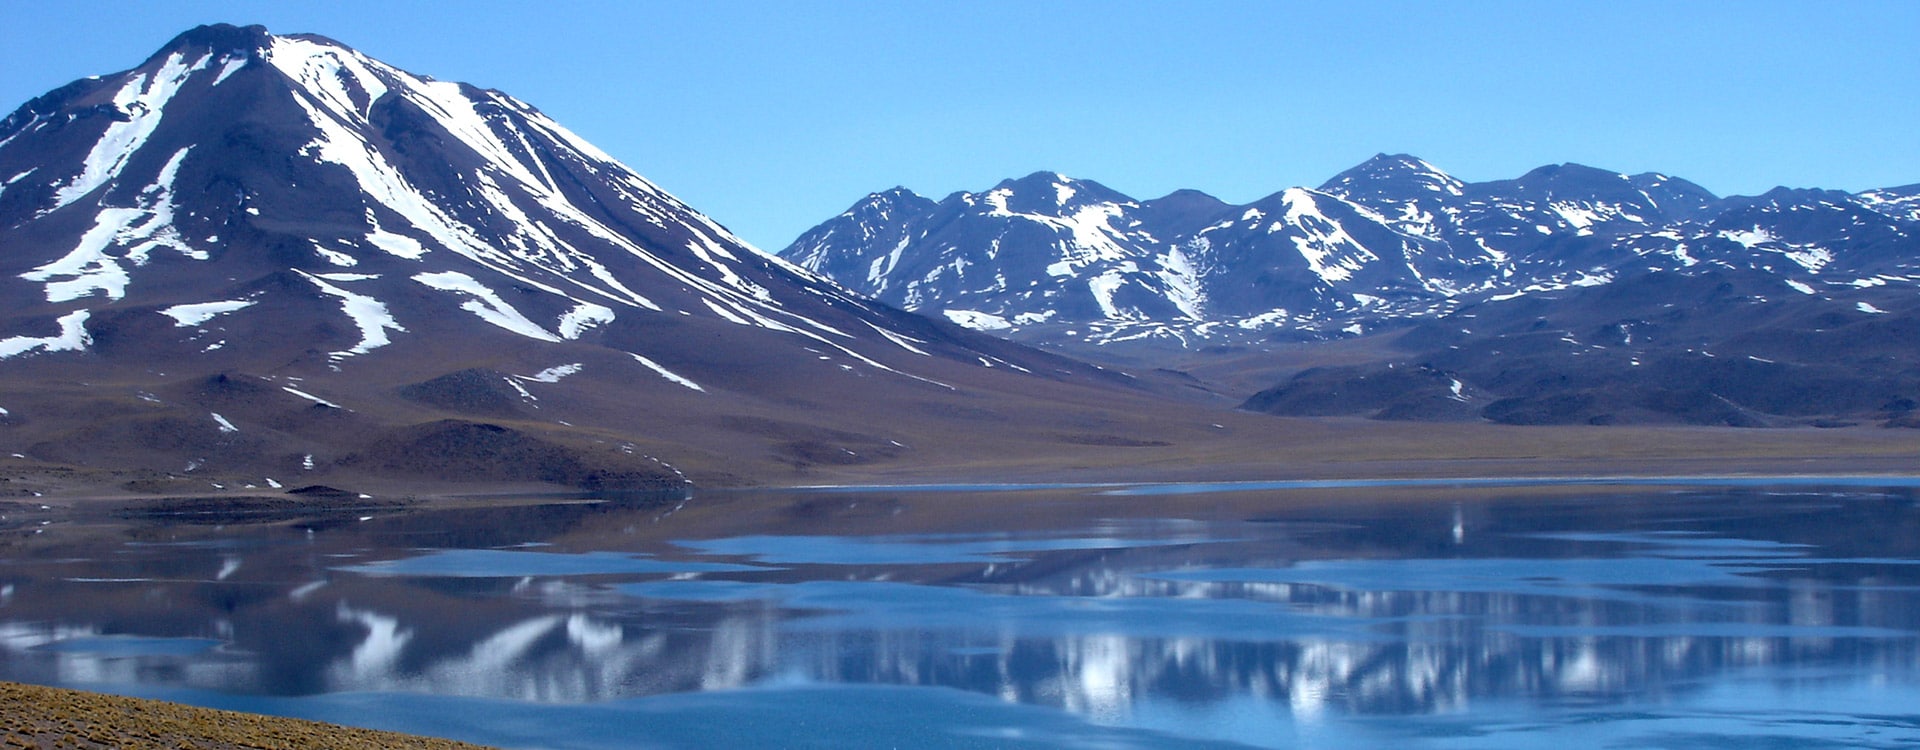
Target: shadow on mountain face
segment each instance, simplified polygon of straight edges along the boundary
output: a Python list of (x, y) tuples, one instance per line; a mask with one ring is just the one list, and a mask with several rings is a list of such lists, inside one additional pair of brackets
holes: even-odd
[(1307, 370), (1248, 399), (1241, 408), (1282, 415), (1345, 416), (1424, 421), (1476, 419), (1516, 425), (1614, 424), (1676, 424), (1749, 427), (1810, 425), (1831, 426), (1867, 422), (1906, 427), (1920, 397), (1920, 355), (1910, 343), (1920, 338), (1920, 306), (1896, 293), (1869, 289), (1810, 295), (1758, 274), (1716, 271), (1692, 276), (1656, 272), (1603, 287), (1478, 305), (1398, 334), (1399, 357), (1371, 364)]

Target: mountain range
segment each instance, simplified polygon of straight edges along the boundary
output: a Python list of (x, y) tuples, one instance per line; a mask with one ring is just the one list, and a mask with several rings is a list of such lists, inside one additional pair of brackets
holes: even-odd
[[(428, 482), (454, 478), (596, 487), (673, 486), (690, 474), (729, 484), (768, 464), (794, 473), (917, 456), (942, 446), (1101, 445), (1146, 427), (1103, 415), (1144, 395), (1120, 375), (878, 304), (757, 250), (535, 109), (506, 94), (401, 71), (328, 38), (215, 24), (186, 31), (130, 71), (81, 79), (30, 101), (0, 122), (0, 438), (16, 460), (125, 469), (143, 487), (308, 483), (339, 474)], [(1188, 415), (1200, 430), (1217, 419)]]
[(1165, 338), (1190, 345), (1355, 335), (1400, 321), (1429, 319), (1477, 302), (1603, 283), (1644, 271), (1697, 269), (1703, 266), (1756, 268), (1812, 289), (1845, 288), (1883, 275), (1905, 284), (1920, 236), (1920, 185), (1858, 193), (1781, 189), (1756, 197), (1720, 198), (1688, 181), (1659, 174), (1624, 175), (1574, 164), (1542, 167), (1515, 179), (1467, 184), (1412, 156), (1380, 154), (1314, 188), (1290, 188), (1245, 205), (1231, 205), (1192, 189), (1141, 202), (1091, 181), (1045, 172), (1003, 182), (984, 193), (959, 192), (936, 202), (900, 188), (873, 194), (805, 233), (779, 255), (889, 304), (1032, 341), (1110, 343)]
[[(1512, 180), (1466, 183), (1412, 156), (1380, 154), (1314, 188), (1290, 188), (1245, 205), (1231, 205), (1192, 189), (1141, 202), (1093, 182), (1045, 172), (933, 201), (900, 188), (870, 195), (797, 239), (779, 255), (866, 295), (967, 326), (1109, 363), (1219, 373), (1226, 366), (1273, 374), (1277, 381), (1241, 387), (1247, 409), (1281, 414), (1544, 424), (1672, 423), (1742, 425), (1910, 423), (1920, 369), (1911, 353), (1920, 257), (1920, 184), (1860, 192), (1779, 188), (1758, 196), (1721, 198), (1684, 179), (1657, 174), (1626, 175), (1574, 164), (1541, 167)], [(1382, 348), (1347, 347), (1335, 356), (1261, 356), (1296, 342), (1360, 338), (1384, 340)]]

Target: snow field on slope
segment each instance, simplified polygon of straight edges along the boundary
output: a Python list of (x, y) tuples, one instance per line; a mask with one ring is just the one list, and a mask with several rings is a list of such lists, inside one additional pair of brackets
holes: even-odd
[(178, 305), (158, 310), (161, 314), (174, 319), (176, 327), (194, 327), (221, 315), (241, 310), (256, 304), (257, 300), (234, 300)]
[(43, 352), (82, 351), (92, 342), (84, 326), (91, 313), (86, 310), (78, 310), (61, 317), (57, 321), (60, 331), (57, 335), (46, 337), (16, 336), (0, 340), (0, 360), (37, 350)]

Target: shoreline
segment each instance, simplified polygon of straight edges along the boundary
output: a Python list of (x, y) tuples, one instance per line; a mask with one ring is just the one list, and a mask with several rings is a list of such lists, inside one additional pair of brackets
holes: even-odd
[[(1210, 466), (1095, 469), (1080, 467), (1043, 471), (973, 467), (947, 473), (936, 470), (882, 471), (844, 477), (844, 481), (772, 483), (737, 486), (699, 486), (648, 491), (595, 491), (556, 485), (395, 484), (373, 480), (359, 486), (372, 492), (303, 495), (292, 491), (257, 488), (157, 494), (103, 491), (97, 482), (61, 483), (53, 493), (35, 496), (0, 496), (0, 521), (12, 515), (31, 517), (109, 514), (125, 518), (214, 516), (271, 518), (305, 514), (335, 515), (602, 502), (611, 497), (681, 499), (705, 496), (771, 493), (832, 493), (851, 494), (949, 492), (1011, 495), (1029, 491), (1090, 490), (1105, 496), (1167, 496), (1261, 491), (1471, 489), (1601, 486), (1851, 486), (1920, 487), (1920, 458), (1893, 457), (1803, 458), (1790, 467), (1744, 460), (1682, 459), (1671, 461), (1383, 461), (1371, 466), (1249, 467)], [(1627, 464), (1648, 469), (1631, 472)]]
[[(863, 456), (842, 462), (798, 464), (752, 450), (715, 459), (674, 458), (695, 492), (828, 486), (1110, 483), (1318, 480), (1380, 480), (1503, 477), (1771, 475), (1920, 475), (1920, 430), (1871, 428), (1761, 430), (1675, 426), (1529, 427), (1477, 424), (1404, 424), (1340, 418), (1304, 419), (1255, 417), (1232, 412), (1208, 433), (1161, 445), (1038, 444), (1014, 440), (922, 445), (896, 457)], [(159, 499), (292, 498), (295, 490), (317, 485), (334, 491), (301, 498), (306, 504), (336, 504), (365, 495), (377, 501), (451, 507), (516, 503), (518, 496), (594, 495), (585, 487), (533, 481), (462, 481), (462, 477), (389, 475), (332, 468), (273, 479), (239, 466), (224, 470), (169, 471), (112, 464), (70, 464), (16, 454), (0, 457), (0, 503), (63, 506), (142, 503)], [(680, 485), (667, 483), (635, 491), (676, 491)]]

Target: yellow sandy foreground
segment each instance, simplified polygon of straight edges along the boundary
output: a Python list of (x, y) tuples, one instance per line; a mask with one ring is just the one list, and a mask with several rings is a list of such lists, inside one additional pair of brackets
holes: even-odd
[(92, 748), (240, 750), (244, 749), (377, 748), (451, 750), (478, 746), (447, 740), (427, 738), (306, 721), (192, 707), (184, 705), (21, 684), (0, 682), (0, 748)]

